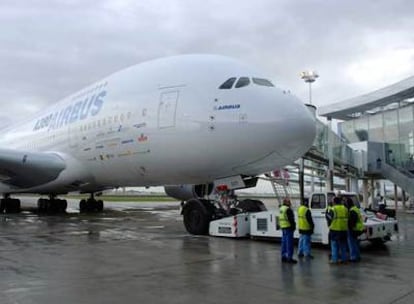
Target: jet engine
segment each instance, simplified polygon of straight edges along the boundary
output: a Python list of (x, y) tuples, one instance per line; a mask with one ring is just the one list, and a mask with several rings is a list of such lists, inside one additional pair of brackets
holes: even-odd
[(202, 198), (206, 196), (207, 195), (211, 194), (214, 188), (214, 186), (211, 182), (211, 184), (201, 184), (195, 185), (187, 184), (183, 185), (167, 186), (164, 187), (165, 191), (165, 193), (169, 196), (182, 201), (186, 201), (193, 198)]

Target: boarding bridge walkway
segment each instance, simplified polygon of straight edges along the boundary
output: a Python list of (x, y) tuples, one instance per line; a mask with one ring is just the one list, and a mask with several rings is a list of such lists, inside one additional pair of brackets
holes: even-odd
[[(414, 197), (414, 160), (402, 157), (408, 155), (405, 151), (406, 147), (398, 145), (394, 145), (376, 142), (371, 142), (367, 141), (349, 144), (345, 140), (329, 129), (327, 125), (317, 119), (317, 130), (313, 146), (303, 157), (305, 160), (305, 175), (312, 176), (316, 178), (320, 178), (322, 169), (327, 170), (329, 162), (329, 148), (328, 141), (331, 140), (333, 162), (334, 166), (334, 175), (342, 178), (367, 179), (387, 179), (394, 183), (406, 192), (412, 197)], [(283, 181), (275, 179), (272, 183), (275, 193), (278, 193), (278, 198), (285, 197), (292, 197), (287, 186), (283, 187)], [(295, 164), (299, 167), (299, 161)], [(321, 174), (326, 175), (326, 171)], [(288, 172), (292, 172), (290, 168)]]
[(347, 177), (351, 176), (360, 179), (387, 179), (394, 183), (413, 197), (414, 197), (414, 160), (404, 158), (406, 147), (402, 146), (369, 141), (361, 142), (349, 145), (335, 133), (329, 129), (327, 125), (317, 119), (317, 133), (312, 148), (304, 155), (304, 159), (312, 162), (322, 164), (326, 169), (329, 162), (329, 150), (328, 141), (330, 136), (332, 143), (332, 152), (335, 176)]
[[(326, 174), (326, 172), (329, 162), (329, 148), (328, 141), (331, 140), (332, 144), (332, 155), (335, 174), (337, 176), (342, 176), (342, 177), (351, 175), (357, 177), (364, 155), (361, 155), (361, 152), (353, 150), (343, 139), (331, 130), (329, 128), (326, 124), (318, 120), (317, 120), (316, 127), (317, 130), (313, 145), (307, 153), (302, 157), (307, 161), (308, 161), (314, 164), (305, 164), (306, 168), (318, 172), (324, 169)], [(313, 168), (309, 168), (309, 166), (313, 166)], [(319, 175), (314, 177), (320, 177), (320, 173)]]
[[(390, 156), (390, 152), (397, 148), (401, 151), (403, 151), (404, 147), (391, 146), (387, 144), (375, 142), (361, 142), (359, 146), (362, 147), (366, 154), (366, 159), (361, 168), (363, 172), (363, 178), (384, 179), (389, 180), (398, 186), (406, 192), (410, 194), (410, 196), (414, 196), (414, 172), (412, 164), (399, 157)], [(398, 153), (399, 156), (405, 153)]]
[(382, 176), (391, 181), (397, 185), (412, 196), (414, 195), (414, 176), (411, 172), (401, 169), (399, 169), (390, 165), (386, 163), (385, 164), (381, 164), (381, 168), (380, 173), (381, 171)]

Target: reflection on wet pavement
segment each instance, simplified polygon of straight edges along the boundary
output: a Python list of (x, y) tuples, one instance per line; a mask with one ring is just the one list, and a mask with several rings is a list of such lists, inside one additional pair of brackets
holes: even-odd
[(280, 263), (280, 243), (246, 240), (238, 240), (188, 235), (183, 226), (178, 203), (118, 203), (106, 204), (107, 209), (102, 214), (79, 214), (76, 202), (70, 202), (67, 215), (49, 215), (37, 214), (33, 203), (25, 202), (25, 211), (19, 215), (0, 215), (0, 303), (216, 303), (274, 303), (278, 302), (297, 303), (412, 303), (414, 298), (414, 281), (411, 276), (414, 271), (414, 216), (402, 214), (400, 218), (400, 235), (381, 248), (365, 244), (362, 249), (363, 262), (335, 267), (328, 264), (329, 249), (318, 247), (313, 249), (315, 259), (311, 261), (302, 260), (295, 266)]

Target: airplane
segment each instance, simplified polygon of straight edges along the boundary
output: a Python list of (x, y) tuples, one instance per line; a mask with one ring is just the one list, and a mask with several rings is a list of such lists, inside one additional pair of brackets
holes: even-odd
[(225, 185), (224, 190), (229, 190), (251, 186), (259, 174), (291, 163), (303, 155), (311, 147), (316, 131), (314, 115), (300, 100), (289, 92), (280, 89), (258, 71), (234, 59), (218, 55), (192, 54), (157, 59), (139, 64), (115, 73), (69, 96), (43, 110), (30, 119), (0, 130), (0, 192), (3, 196), (0, 206), (0, 212), (19, 212), (21, 202), (11, 196), (21, 193), (48, 195), (48, 199), (40, 198), (37, 203), (40, 211), (65, 211), (68, 203), (57, 196), (71, 192), (90, 193), (90, 198), (79, 201), (80, 212), (103, 211), (103, 202), (94, 197), (102, 191), (119, 187), (167, 185), (166, 189), (176, 197), (186, 197), (192, 195), (184, 206), (184, 223), (191, 234), (205, 234), (206, 227), (216, 209), (210, 201), (201, 199), (197, 194), (201, 189)]

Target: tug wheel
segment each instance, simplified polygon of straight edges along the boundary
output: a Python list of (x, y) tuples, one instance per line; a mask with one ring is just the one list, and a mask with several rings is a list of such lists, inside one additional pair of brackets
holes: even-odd
[(208, 234), (210, 219), (211, 221), (211, 214), (201, 200), (194, 199), (190, 199), (185, 205), (183, 211), (183, 219), (186, 230), (191, 234), (198, 235), (204, 235)]

